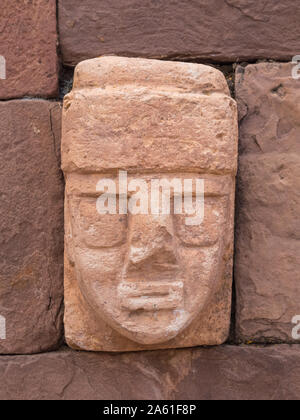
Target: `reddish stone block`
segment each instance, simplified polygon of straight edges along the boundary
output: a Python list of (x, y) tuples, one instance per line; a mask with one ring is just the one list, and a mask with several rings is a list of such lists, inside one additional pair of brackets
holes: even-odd
[(6, 72), (5, 79), (0, 75), (0, 99), (17, 98), (26, 96), (51, 97), (55, 97), (58, 92), (58, 71), (56, 17), (56, 0), (2, 0), (1, 5), (0, 28), (1, 37), (0, 50), (0, 56), (2, 56), (2, 69), (6, 66)]
[(250, 0), (175, 0), (171, 1), (127, 0), (118, 1), (104, 0), (59, 0), (59, 24), (60, 40), (64, 63), (73, 66), (85, 59), (110, 54), (151, 58), (190, 59), (194, 58), (216, 62), (230, 62), (269, 58), (281, 60), (287, 60), (299, 53), (300, 26), (300, 4), (292, 0), (279, 1), (269, 0), (260, 1)]
[(77, 352), (68, 350), (30, 356), (12, 356), (0, 357), (0, 377), (1, 381), (0, 400), (156, 400), (162, 399), (173, 400), (300, 400), (300, 377), (299, 366), (300, 358), (298, 346), (279, 345), (266, 347), (248, 347), (225, 346), (207, 349), (202, 348), (119, 354)]
[(237, 205), (235, 277), (237, 290), (237, 334), (240, 341), (271, 342), (293, 342), (292, 330), (295, 326), (292, 322), (293, 317), (300, 314), (300, 284), (299, 280), (300, 264), (300, 227), (299, 223), (300, 201), (300, 123), (300, 81), (292, 78), (292, 64), (264, 63), (237, 69), (236, 82), (236, 94), (239, 108), (240, 128), (240, 148)]
[(63, 181), (60, 169), (60, 130), (61, 108), (60, 104), (41, 100), (14, 101), (0, 102), (0, 131), (1, 143), (0, 166), (0, 314), (6, 321), (6, 338), (3, 340), (4, 327), (2, 322), (0, 332), (0, 354), (30, 353), (41, 352), (57, 348), (62, 341), (63, 269)]

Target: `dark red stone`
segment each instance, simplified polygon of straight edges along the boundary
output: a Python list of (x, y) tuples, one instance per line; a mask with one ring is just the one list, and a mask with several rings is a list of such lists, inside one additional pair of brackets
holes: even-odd
[(33, 353), (56, 349), (62, 341), (63, 289), (63, 181), (60, 169), (60, 137), (61, 107), (58, 103), (41, 100), (17, 100), (15, 101), (0, 102), (0, 134), (1, 142), (0, 167), (0, 315), (6, 317), (6, 340), (0, 340), (0, 354)]
[(127, 56), (138, 56), (151, 58), (190, 59), (194, 58), (216, 62), (231, 62), (270, 58), (281, 60), (287, 60), (299, 53), (300, 43), (300, 3), (293, 0), (278, 1), (270, 0), (259, 1), (253, 0), (177, 0), (170, 1), (160, 0), (124, 0), (115, 3), (110, 0), (59, 0), (59, 23), (60, 41), (64, 64), (74, 65), (85, 59), (107, 54), (113, 54)]
[(240, 127), (240, 148), (237, 199), (235, 276), (237, 292), (237, 307), (236, 322), (238, 339), (243, 342), (251, 341), (258, 342), (294, 342), (292, 331), (295, 326), (292, 322), (293, 317), (300, 314), (300, 284), (299, 280), (300, 266), (300, 226), (299, 222), (300, 204), (300, 81), (292, 78), (292, 64), (262, 63), (255, 65), (250, 65), (245, 68), (238, 67), (236, 78), (236, 95), (239, 109)]
[(199, 348), (183, 350), (173, 350), (119, 354), (77, 352), (69, 350), (30, 356), (14, 356), (0, 357), (0, 400), (80, 400), (123, 400), (173, 399), (201, 400), (300, 400), (300, 359), (299, 346), (280, 345), (267, 347), (241, 346), (223, 346), (209, 349)]
[(1, 38), (0, 45), (0, 55), (4, 57), (6, 61), (6, 80), (0, 79), (0, 99), (17, 98), (26, 96), (51, 97), (55, 97), (58, 92), (58, 71), (56, 17), (56, 0), (1, 0), (0, 29)]

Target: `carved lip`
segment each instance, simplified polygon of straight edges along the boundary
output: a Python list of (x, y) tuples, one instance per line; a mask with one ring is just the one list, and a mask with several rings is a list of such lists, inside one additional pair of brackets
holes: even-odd
[(122, 308), (131, 311), (143, 310), (146, 311), (157, 311), (163, 309), (175, 309), (183, 305), (183, 282), (180, 281), (176, 282), (155, 282), (149, 283), (143, 282), (127, 282), (129, 281), (120, 283), (118, 288), (118, 292)]

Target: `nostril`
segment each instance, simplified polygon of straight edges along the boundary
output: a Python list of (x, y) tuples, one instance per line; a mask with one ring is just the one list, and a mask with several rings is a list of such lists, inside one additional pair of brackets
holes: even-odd
[(135, 247), (131, 246), (129, 256), (129, 264), (127, 269), (132, 270), (139, 270), (144, 268), (142, 267), (147, 267), (147, 269), (159, 271), (171, 271), (178, 270), (178, 262), (174, 250), (170, 247), (165, 246), (149, 248), (141, 247)]

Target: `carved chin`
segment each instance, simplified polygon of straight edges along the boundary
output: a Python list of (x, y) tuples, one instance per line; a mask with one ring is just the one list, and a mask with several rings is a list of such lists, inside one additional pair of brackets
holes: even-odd
[(141, 312), (137, 311), (136, 313), (128, 314), (128, 316), (120, 322), (112, 319), (110, 325), (122, 335), (131, 340), (142, 345), (152, 345), (165, 343), (173, 339), (185, 329), (189, 325), (192, 320), (191, 315), (182, 310), (167, 311), (161, 311), (149, 313), (150, 312)]
[(175, 281), (167, 283), (161, 283), (144, 285), (130, 284), (121, 282), (116, 290), (115, 298), (110, 305), (104, 305), (103, 299), (97, 299), (97, 293), (90, 293), (93, 288), (88, 286), (83, 282), (81, 282), (81, 290), (85, 298), (93, 309), (95, 315), (106, 322), (110, 327), (126, 338), (141, 345), (151, 346), (168, 342), (176, 337), (186, 329), (204, 307), (207, 301), (208, 295), (204, 291), (200, 294), (201, 300), (198, 299), (193, 305), (188, 305), (189, 310), (185, 309), (184, 294), (184, 282), (180, 281)]

